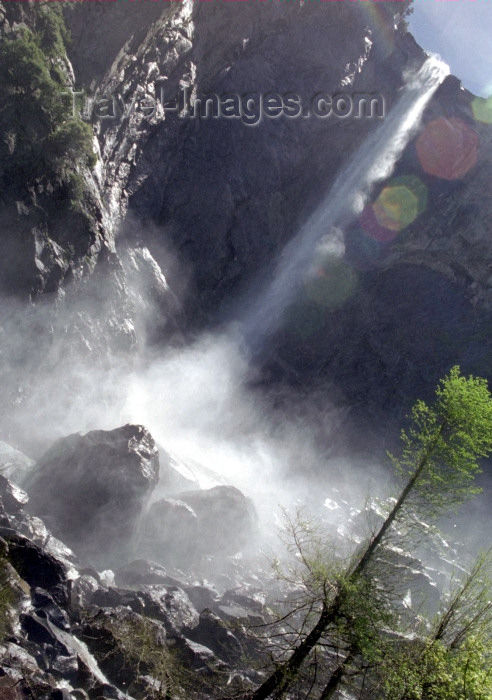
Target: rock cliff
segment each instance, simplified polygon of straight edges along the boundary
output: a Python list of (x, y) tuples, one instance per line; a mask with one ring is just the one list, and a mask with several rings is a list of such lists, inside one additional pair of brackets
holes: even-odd
[[(251, 285), (258, 285), (269, 265), (325, 196), (339, 171), (378, 123), (378, 119), (264, 118), (258, 125), (246, 125), (243, 120), (185, 118), (167, 108), (173, 100), (227, 94), (299, 93), (305, 105), (317, 94), (360, 93), (382, 94), (389, 112), (408, 76), (426, 57), (401, 24), (397, 31), (393, 26), (402, 12), (402, 3), (385, 3), (377, 16), (370, 16), (356, 3), (183, 3), (127, 5), (96, 3), (78, 4), (64, 13), (72, 38), (60, 59), (61, 83), (86, 92), (73, 104), (95, 131), (96, 166), (76, 165), (75, 172), (83, 184), (77, 205), (73, 207), (62, 177), (21, 182), (17, 194), (5, 188), (1, 204), (8, 254), (2, 258), (3, 289), (10, 299), (2, 314), (7, 396), (27, 398), (31, 392), (26, 372), (11, 372), (20, 357), (36, 375), (49, 375), (65, 356), (73, 363), (111, 362), (119, 354), (128, 359), (147, 344), (181, 343), (185, 336), (214, 324)], [(490, 280), (489, 203), (483, 196), (490, 175), (491, 125), (474, 118), (474, 98), (449, 77), (433, 97), (420, 128), (397, 165), (394, 175), (418, 174), (427, 189), (426, 209), (391, 242), (365, 239), (356, 221), (344, 231), (347, 260), (356, 271), (358, 287), (346, 304), (327, 310), (311, 304), (301, 314), (314, 317), (315, 332), (280, 331), (263, 361), (267, 381), (296, 377), (301, 383), (323, 375), (331, 380), (349, 402), (387, 409), (432, 384), (452, 360), (489, 377)], [(456, 119), (470, 127), (480, 142), (475, 163), (457, 178), (447, 179), (421, 171), (416, 144), (428, 123)], [(44, 19), (31, 3), (1, 5), (2, 36), (10, 41), (27, 27), (39, 35)], [(23, 338), (37, 336), (28, 353)]]

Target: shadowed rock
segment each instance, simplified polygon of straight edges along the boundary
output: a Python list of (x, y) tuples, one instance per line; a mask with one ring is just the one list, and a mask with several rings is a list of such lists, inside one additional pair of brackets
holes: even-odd
[(148, 556), (165, 565), (186, 567), (197, 561), (201, 555), (232, 555), (243, 549), (247, 544), (255, 529), (256, 517), (253, 504), (240, 490), (232, 486), (218, 486), (210, 489), (187, 491), (178, 495), (176, 500), (162, 499), (153, 504), (143, 522), (140, 548)]
[(180, 567), (190, 565), (195, 556), (198, 531), (198, 519), (192, 508), (181, 500), (161, 499), (152, 505), (144, 520), (142, 528), (141, 550), (148, 556), (167, 565)]
[(85, 435), (75, 434), (57, 441), (39, 461), (28, 484), (32, 511), (45, 518), (55, 533), (87, 560), (99, 561), (114, 560), (130, 550), (132, 535), (142, 508), (157, 482), (159, 473), (159, 459), (153, 438), (143, 426), (126, 425), (111, 431), (93, 431)]
[(256, 528), (256, 516), (253, 504), (240, 490), (232, 486), (217, 486), (210, 489), (197, 491), (191, 491), (180, 494), (179, 498), (192, 508), (198, 518), (197, 550), (203, 553), (230, 555), (235, 554), (246, 546)]
[(32, 588), (40, 587), (46, 590), (57, 604), (66, 605), (68, 599), (67, 580), (68, 571), (64, 563), (27, 538), (19, 535), (7, 535), (5, 538), (8, 544), (8, 558), (21, 578), (25, 580)]
[(219, 658), (227, 663), (238, 663), (244, 653), (240, 643), (237, 638), (220, 618), (209, 609), (204, 609), (200, 615), (199, 623), (195, 628), (186, 631), (187, 638), (193, 641), (211, 649)]

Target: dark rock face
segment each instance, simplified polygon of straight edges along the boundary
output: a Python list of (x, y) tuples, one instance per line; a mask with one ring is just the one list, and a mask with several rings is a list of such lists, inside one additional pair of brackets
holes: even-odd
[[(395, 264), (382, 271), (361, 273), (357, 292), (342, 308), (320, 312), (307, 300), (300, 302), (292, 312), (285, 328), (277, 334), (265, 364), (265, 376), (279, 377), (288, 368), (295, 382), (302, 378), (315, 388), (323, 379), (332, 381), (347, 404), (362, 407), (354, 411), (350, 450), (352, 454), (361, 446), (367, 451), (370, 432), (360, 430), (367, 420), (369, 406), (373, 413), (372, 427), (379, 431), (393, 421), (400, 426), (410, 406), (418, 397), (429, 398), (439, 378), (445, 375), (453, 364), (458, 362), (464, 371), (483, 376), (492, 376), (491, 343), (492, 312), (479, 306), (471, 306), (464, 290), (435, 271), (419, 266)], [(304, 335), (302, 331), (303, 318), (313, 323), (312, 331)]]
[(152, 505), (143, 522), (141, 546), (145, 554), (160, 561), (165, 565), (186, 566), (192, 562), (197, 550), (197, 538), (199, 525), (197, 516), (192, 507), (179, 500), (161, 499)]
[(42, 587), (48, 591), (56, 603), (66, 605), (68, 599), (67, 570), (63, 563), (50, 554), (46, 552), (38, 545), (23, 536), (13, 535), (4, 535), (8, 545), (8, 553), (9, 559), (21, 577), (30, 585), (34, 587)]
[(131, 549), (131, 539), (136, 527), (137, 520), (146, 501), (157, 482), (159, 471), (158, 453), (153, 438), (143, 426), (127, 425), (112, 431), (93, 431), (84, 436), (76, 434), (56, 442), (38, 463), (29, 484), (32, 511), (46, 518), (54, 530), (82, 556), (89, 559), (106, 550), (110, 556), (116, 556)]
[(214, 614), (211, 610), (205, 609), (200, 615), (199, 623), (191, 630), (186, 633), (188, 638), (211, 649), (219, 658), (228, 663), (238, 663), (243, 653), (242, 646), (237, 638), (218, 616)]
[[(119, 700), (130, 697), (140, 700), (167, 697), (215, 698), (226, 677), (239, 667), (241, 676), (247, 672), (238, 635), (234, 634), (209, 610), (200, 617), (185, 588), (202, 599), (206, 590), (210, 601), (218, 600), (212, 589), (180, 582), (168, 576), (160, 565), (138, 560), (121, 568), (118, 578), (132, 579), (133, 590), (106, 586), (102, 579), (110, 578), (90, 568), (81, 569), (51, 553), (53, 545), (44, 523), (24, 513), (23, 504), (11, 496), (3, 509), (9, 525), (0, 528), (4, 539), (0, 539), (0, 582), (2, 589), (2, 614), (7, 618), (0, 620), (0, 696), (21, 700), (66, 700), (107, 697)], [(18, 530), (44, 532), (44, 542), (38, 544), (20, 534)], [(10, 495), (16, 491), (14, 486), (4, 479), (2, 491)], [(58, 549), (65, 552), (70, 551), (59, 542)]]
[[(107, 163), (105, 187), (121, 194), (122, 164), (129, 179), (123, 195), (136, 215), (148, 223), (144, 241), (158, 261), (164, 266), (163, 232), (189, 275), (190, 295), (186, 310), (194, 322), (202, 322), (221, 302), (268, 262), (330, 185), (339, 167), (375, 125), (371, 120), (329, 121), (318, 119), (263, 119), (258, 126), (247, 126), (239, 120), (210, 120), (183, 119), (168, 114), (164, 121), (160, 114), (150, 120), (132, 119), (133, 138), (142, 150), (137, 162), (132, 155), (132, 141), (127, 139), (128, 129), (115, 120), (101, 127), (100, 138), (115, 162)], [(141, 43), (138, 62), (123, 56), (103, 80), (102, 93), (143, 87), (150, 96), (159, 94), (154, 85), (157, 74), (165, 81), (166, 98), (172, 100), (182, 85), (199, 94), (253, 93), (264, 96), (270, 93), (298, 92), (306, 108), (320, 90), (334, 95), (339, 90), (383, 90), (389, 107), (402, 80), (401, 70), (424, 60), (423, 53), (394, 33), (390, 55), (371, 56), (369, 40), (377, 42), (379, 27), (369, 28), (352, 6), (342, 3), (328, 8), (316, 5), (194, 7), (191, 13), (184, 7), (171, 20), (155, 26)], [(127, 241), (136, 240), (130, 225)], [(183, 281), (170, 279), (177, 289)], [(388, 4), (388, 25), (393, 21)], [(384, 78), (378, 73), (384, 64)]]
[(253, 504), (239, 489), (231, 486), (219, 486), (206, 490), (185, 492), (178, 497), (192, 508), (198, 519), (197, 547), (198, 551), (204, 553), (229, 555), (234, 554), (246, 546), (256, 527), (256, 517)]
[[(45, 525), (24, 513), (24, 504), (15, 498), (6, 498), (5, 516), (10, 524), (0, 529), (0, 575), (2, 586), (8, 585), (11, 595), (6, 611), (8, 619), (1, 629), (8, 634), (8, 640), (0, 639), (0, 695), (21, 700), (63, 700), (106, 697), (121, 700), (130, 696), (136, 700), (149, 700), (161, 697), (188, 697), (200, 700), (224, 697), (232, 692), (241, 698), (264, 678), (254, 668), (265, 660), (265, 648), (253, 628), (265, 625), (273, 595), (276, 601), (289, 592), (267, 582), (262, 586), (256, 573), (247, 583), (248, 573), (244, 568), (236, 574), (242, 582), (226, 590), (221, 597), (213, 587), (183, 574), (182, 582), (169, 576), (161, 565), (143, 560), (134, 560), (117, 571), (117, 582), (131, 587), (121, 588), (103, 582), (111, 579), (110, 572), (100, 573), (91, 568), (82, 569), (58, 556), (57, 551), (68, 551), (60, 542), (55, 552)], [(433, 563), (440, 570), (430, 571), (414, 556), (397, 549), (383, 548), (377, 567), (397, 577), (400, 584), (393, 589), (399, 612), (411, 620), (415, 614), (407, 603), (434, 612), (439, 600), (434, 578), (449, 561), (437, 558)], [(204, 527), (212, 528), (205, 515), (225, 523), (232, 512), (236, 521), (246, 500), (224, 487), (202, 492), (192, 492), (190, 498)], [(18, 532), (31, 529), (45, 535), (39, 545)], [(368, 509), (354, 518), (354, 528), (370, 516)], [(203, 530), (209, 546), (219, 546), (211, 531)], [(2, 484), (3, 493), (15, 492), (6, 479)], [(381, 517), (379, 509), (371, 506), (374, 523)]]

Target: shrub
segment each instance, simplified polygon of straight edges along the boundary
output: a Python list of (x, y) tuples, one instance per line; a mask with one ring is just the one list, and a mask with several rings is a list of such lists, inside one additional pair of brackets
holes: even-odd
[(14, 594), (10, 585), (9, 574), (9, 566), (7, 561), (2, 557), (0, 557), (0, 643), (3, 642), (9, 631), (11, 612), (11, 607), (15, 600)]
[(12, 36), (5, 37), (0, 44), (0, 176), (3, 181), (3, 192), (24, 190), (42, 181), (68, 181), (80, 165), (93, 167), (96, 161), (92, 143), (92, 131), (90, 126), (72, 114), (71, 96), (67, 94), (66, 77), (62, 69), (67, 36), (61, 8), (50, 3), (42, 3), (33, 7), (34, 19), (34, 32), (24, 26)]

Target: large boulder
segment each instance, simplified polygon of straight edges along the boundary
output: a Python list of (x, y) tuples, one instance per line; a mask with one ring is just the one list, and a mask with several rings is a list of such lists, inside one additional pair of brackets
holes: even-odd
[(100, 588), (95, 591), (91, 597), (90, 604), (94, 609), (113, 609), (121, 607), (129, 608), (135, 612), (148, 618), (162, 622), (167, 633), (174, 636), (184, 628), (192, 628), (198, 624), (199, 616), (186, 592), (178, 586), (151, 585), (153, 586), (143, 586), (141, 590), (128, 590), (111, 587), (106, 589)]
[(198, 519), (192, 508), (181, 500), (165, 499), (160, 499), (153, 504), (143, 520), (140, 549), (143, 554), (168, 566), (177, 567), (187, 567), (192, 563), (195, 556), (198, 531)]
[(84, 559), (97, 562), (116, 561), (131, 550), (132, 540), (142, 509), (156, 484), (159, 476), (159, 461), (157, 448), (151, 435), (144, 427), (136, 425), (127, 425), (111, 431), (93, 431), (83, 435), (77, 433), (57, 441), (39, 461), (26, 485), (31, 499), (31, 511), (44, 518), (55, 534), (72, 547)]
[(256, 514), (252, 502), (238, 489), (232, 486), (218, 486), (205, 490), (188, 491), (180, 494), (178, 498), (192, 508), (197, 517), (198, 525), (196, 544), (198, 552), (206, 554), (232, 555), (245, 548), (250, 540), (256, 526)]
[(186, 637), (191, 640), (211, 649), (216, 654), (218, 658), (227, 663), (232, 664), (238, 664), (243, 655), (243, 649), (238, 639), (222, 620), (210, 609), (204, 609), (200, 615), (199, 623), (192, 629), (185, 631)]
[(249, 541), (256, 525), (256, 516), (253, 504), (241, 491), (232, 486), (217, 486), (209, 489), (185, 491), (177, 495), (175, 499), (161, 499), (153, 504), (144, 518), (141, 533), (140, 549), (145, 555), (167, 566), (187, 567), (199, 561), (200, 557), (209, 555), (230, 556), (245, 548)]

